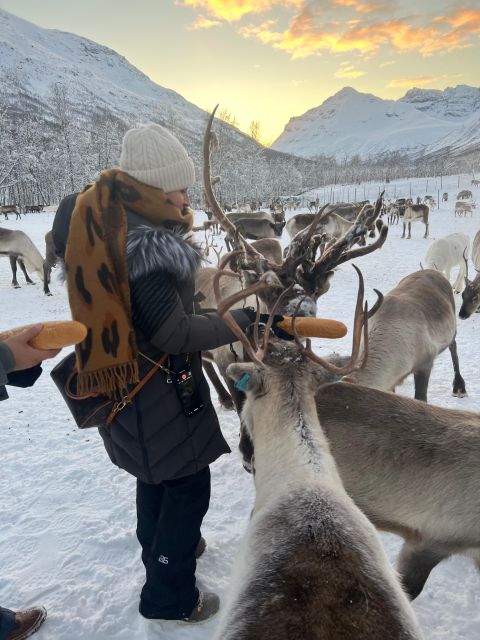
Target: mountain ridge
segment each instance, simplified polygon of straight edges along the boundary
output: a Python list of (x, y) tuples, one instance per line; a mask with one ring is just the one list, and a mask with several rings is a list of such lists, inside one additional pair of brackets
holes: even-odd
[(300, 116), (290, 118), (282, 134), (272, 144), (273, 149), (290, 153), (307, 158), (314, 158), (321, 154), (333, 155), (339, 160), (357, 155), (364, 159), (390, 152), (395, 152), (415, 156), (455, 145), (460, 152), (466, 121), (480, 112), (480, 88), (459, 85), (441, 90), (428, 90), (413, 88), (398, 100), (386, 100), (369, 93), (360, 92), (351, 87), (345, 87), (316, 107), (310, 109)]

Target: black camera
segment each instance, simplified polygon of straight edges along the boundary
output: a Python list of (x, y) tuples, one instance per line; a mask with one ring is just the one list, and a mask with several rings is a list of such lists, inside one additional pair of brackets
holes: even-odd
[(173, 375), (173, 383), (175, 388), (184, 413), (187, 416), (192, 416), (204, 407), (204, 404), (196, 387), (191, 369), (185, 369)]

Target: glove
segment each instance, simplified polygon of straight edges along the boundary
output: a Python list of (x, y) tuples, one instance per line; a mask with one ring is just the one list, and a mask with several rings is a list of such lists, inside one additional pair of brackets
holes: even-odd
[[(276, 314), (273, 318), (271, 329), (274, 334), (279, 338), (286, 340), (294, 340), (294, 336), (293, 336), (282, 329), (278, 326), (278, 322), (280, 322), (284, 319), (284, 315)], [(252, 307), (247, 307), (242, 310), (249, 316), (252, 326), (256, 320), (256, 310)], [(269, 314), (260, 314), (258, 322), (265, 325), (270, 317)]]

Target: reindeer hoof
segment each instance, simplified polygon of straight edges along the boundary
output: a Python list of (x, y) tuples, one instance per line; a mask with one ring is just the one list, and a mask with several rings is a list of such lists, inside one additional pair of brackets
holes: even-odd
[(45, 295), (48, 296), (52, 296), (54, 295), (50, 292), (46, 292)]
[(455, 390), (452, 392), (452, 396), (460, 398), (468, 397), (468, 393), (465, 391), (460, 390), (456, 391)]
[(22, 287), (18, 284), (14, 284), (11, 286), (16, 289), (20, 288)]

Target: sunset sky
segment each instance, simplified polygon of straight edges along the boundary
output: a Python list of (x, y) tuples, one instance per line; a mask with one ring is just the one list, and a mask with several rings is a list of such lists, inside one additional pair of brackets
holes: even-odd
[(290, 117), (300, 115), (347, 85), (383, 98), (397, 99), (413, 86), (442, 89), (459, 84), (480, 85), (480, 0), (460, 2), (453, 0), (84, 0), (0, 0), (0, 7), (43, 27), (72, 32), (111, 47), (159, 84), (173, 89), (190, 101), (209, 111), (218, 102), (236, 118), (241, 129), (247, 130), (252, 120), (259, 120), (264, 141), (271, 142), (280, 134)]

